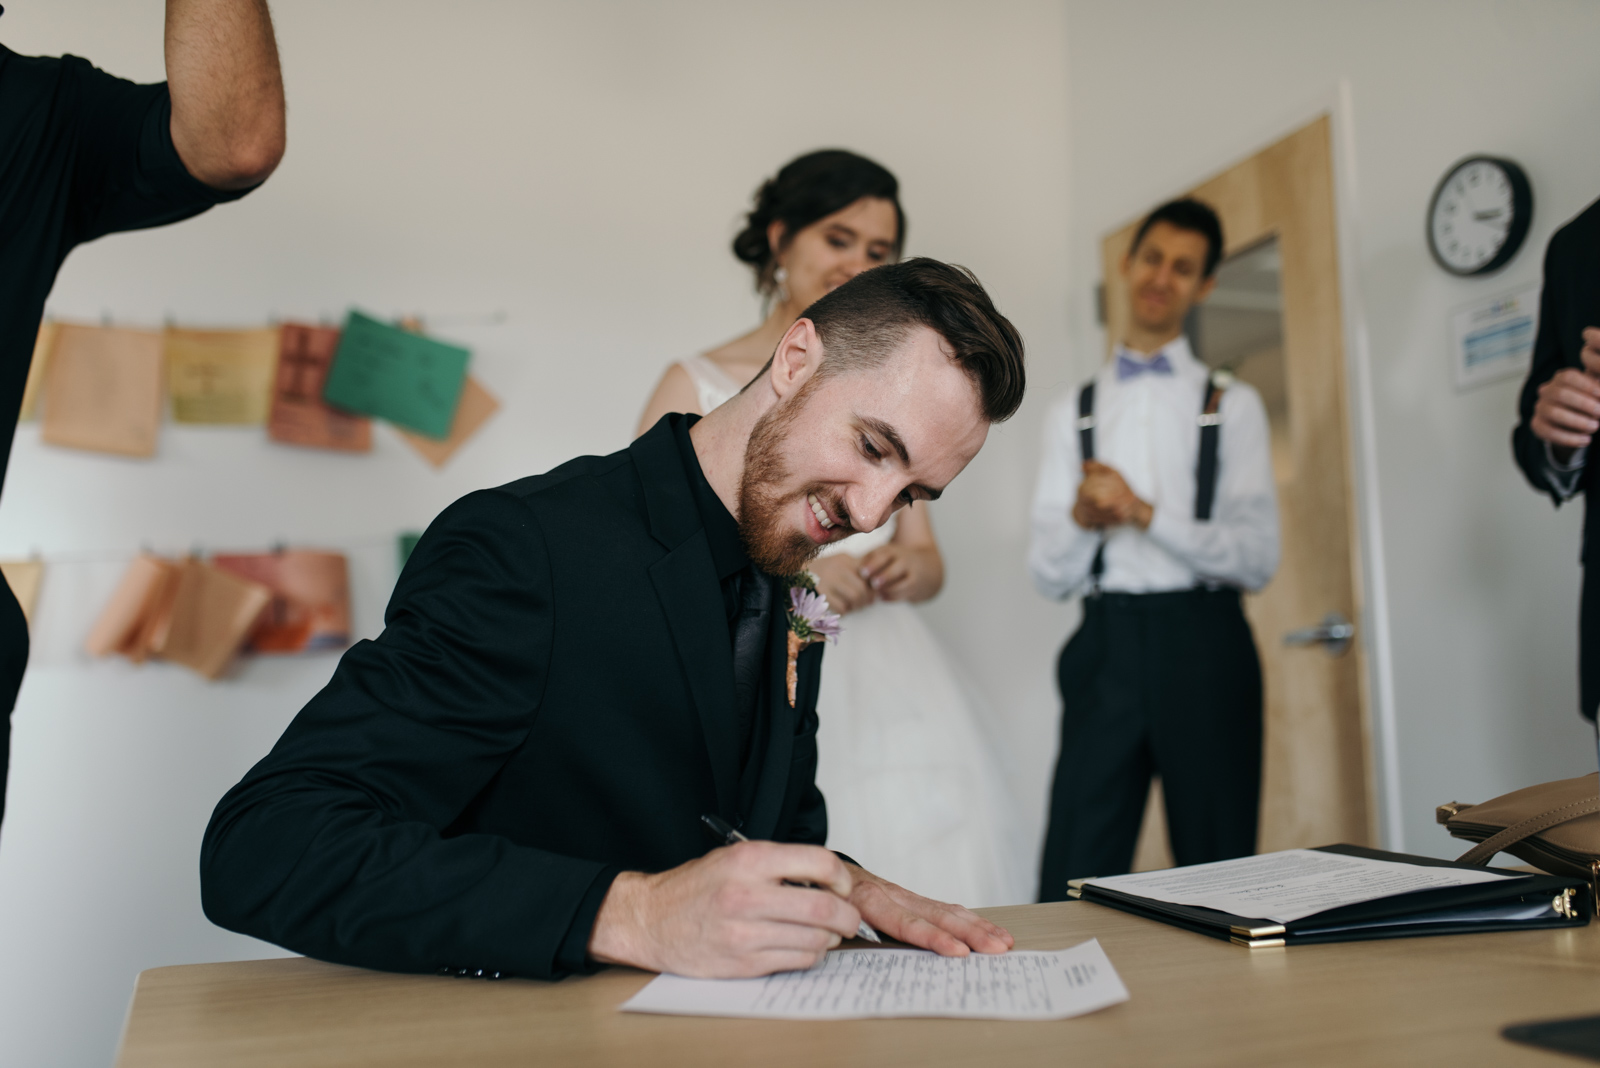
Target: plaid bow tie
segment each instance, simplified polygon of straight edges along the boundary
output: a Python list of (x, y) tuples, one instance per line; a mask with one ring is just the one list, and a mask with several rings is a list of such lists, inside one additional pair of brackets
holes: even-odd
[(1119, 381), (1125, 381), (1147, 373), (1169, 375), (1174, 371), (1165, 353), (1158, 353), (1147, 362), (1134, 359), (1120, 353), (1117, 358), (1117, 376)]

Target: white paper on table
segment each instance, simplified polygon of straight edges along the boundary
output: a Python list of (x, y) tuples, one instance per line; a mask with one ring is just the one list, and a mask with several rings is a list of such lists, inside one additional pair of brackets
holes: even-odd
[(879, 949), (835, 950), (811, 970), (781, 973), (757, 979), (715, 980), (660, 974), (621, 1007), (623, 1011), (685, 1015), (828, 1020), (880, 1017), (929, 1017), (1040, 1020), (1060, 1019), (1092, 1012), (1129, 999), (1129, 994), (1096, 938), (1072, 948), (1055, 952), (1015, 951), (1000, 955), (972, 954), (964, 958), (943, 957), (923, 950)]
[(1331, 909), (1415, 891), (1481, 884), (1507, 878), (1525, 878), (1482, 870), (1426, 866), (1304, 849), (1291, 850), (1166, 870), (1086, 880), (1089, 884), (1163, 902), (1208, 908), (1242, 917), (1266, 919), (1282, 924)]

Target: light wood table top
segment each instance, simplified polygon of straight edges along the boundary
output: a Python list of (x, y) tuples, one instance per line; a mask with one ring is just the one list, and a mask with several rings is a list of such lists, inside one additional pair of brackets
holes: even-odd
[(119, 1057), (119, 1068), (295, 1065), (299, 1068), (464, 1064), (683, 1065), (754, 1063), (772, 1066), (1059, 1065), (1572, 1065), (1579, 1061), (1504, 1041), (1498, 1031), (1508, 1023), (1600, 1013), (1600, 927), (1392, 940), (1253, 951), (1086, 902), (981, 909), (1016, 935), (1018, 949), (1060, 949), (1097, 936), (1130, 991), (1131, 1001), (1087, 1016), (1056, 1022), (889, 1020), (807, 1022), (650, 1016), (616, 1011), (651, 976), (620, 967), (556, 983), (516, 980), (494, 982), (373, 972), (297, 958), (156, 968), (139, 975)]

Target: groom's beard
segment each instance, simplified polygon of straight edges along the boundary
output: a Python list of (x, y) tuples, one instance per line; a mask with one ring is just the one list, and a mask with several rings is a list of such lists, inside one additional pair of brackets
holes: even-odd
[(740, 487), (740, 534), (749, 557), (763, 572), (785, 577), (800, 571), (822, 549), (802, 529), (784, 528), (783, 517), (791, 504), (804, 501), (813, 492), (834, 506), (833, 515), (843, 514), (820, 486), (809, 486), (785, 495), (775, 488), (786, 484), (790, 475), (786, 456), (791, 427), (807, 402), (814, 380), (806, 383), (790, 402), (774, 407), (757, 422), (748, 441)]

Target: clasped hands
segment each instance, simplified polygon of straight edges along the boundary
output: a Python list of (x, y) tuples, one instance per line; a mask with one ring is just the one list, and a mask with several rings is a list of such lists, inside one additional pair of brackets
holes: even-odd
[(589, 955), (597, 961), (695, 977), (740, 978), (810, 968), (843, 939), (854, 935), (862, 918), (883, 934), (945, 956), (1006, 952), (1014, 945), (1010, 933), (964, 908), (927, 899), (869, 873), (819, 846), (750, 841), (716, 849), (706, 855), (659, 874), (623, 872), (613, 883), (597, 915), (589, 944)]
[(1540, 387), (1530, 426), (1532, 433), (1552, 446), (1558, 460), (1564, 463), (1575, 449), (1586, 447), (1600, 428), (1600, 328), (1590, 327), (1583, 331), (1584, 346), (1581, 352), (1582, 370), (1565, 367)]
[(1117, 470), (1096, 460), (1087, 460), (1082, 465), (1083, 476), (1071, 514), (1075, 523), (1085, 530), (1102, 530), (1112, 527), (1132, 524), (1142, 530), (1147, 529), (1153, 516), (1153, 507), (1134, 494)]
[(937, 563), (937, 550), (891, 542), (860, 557), (841, 552), (814, 560), (809, 567), (818, 580), (818, 589), (826, 598), (831, 609), (842, 615), (868, 607), (877, 600), (915, 602), (927, 599), (937, 592), (943, 574)]

